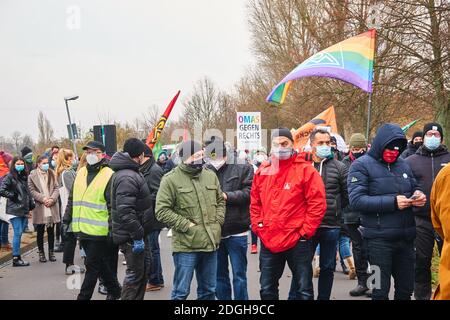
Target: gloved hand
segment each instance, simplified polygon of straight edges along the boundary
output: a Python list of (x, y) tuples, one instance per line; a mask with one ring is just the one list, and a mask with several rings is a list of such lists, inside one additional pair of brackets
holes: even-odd
[(133, 243), (132, 248), (132, 252), (138, 254), (143, 252), (145, 248), (145, 244), (143, 239), (139, 240), (134, 240)]

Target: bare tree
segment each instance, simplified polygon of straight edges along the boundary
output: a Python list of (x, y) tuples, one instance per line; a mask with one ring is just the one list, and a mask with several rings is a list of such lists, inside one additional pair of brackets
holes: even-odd
[(14, 131), (11, 137), (14, 148), (16, 153), (20, 153), (20, 147), (22, 143), (22, 134), (18, 131)]
[(45, 116), (42, 111), (40, 111), (38, 117), (38, 122), (39, 138), (37, 148), (38, 148), (38, 152), (43, 152), (47, 146), (48, 147), (53, 142), (54, 138), (54, 131), (49, 121)]

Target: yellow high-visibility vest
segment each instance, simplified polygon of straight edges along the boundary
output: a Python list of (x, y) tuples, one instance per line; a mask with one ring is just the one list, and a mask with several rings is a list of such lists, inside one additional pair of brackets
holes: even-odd
[(108, 218), (108, 213), (106, 201), (104, 194), (106, 187), (114, 172), (113, 170), (107, 167), (102, 168), (90, 184), (87, 187), (87, 177), (88, 173), (85, 167), (80, 169), (76, 176), (73, 188), (72, 230), (74, 232), (81, 232), (88, 235), (97, 236), (107, 236), (109, 231)]

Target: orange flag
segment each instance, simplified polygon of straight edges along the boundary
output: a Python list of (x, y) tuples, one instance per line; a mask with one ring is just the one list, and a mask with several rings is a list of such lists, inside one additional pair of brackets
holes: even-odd
[(307, 143), (310, 135), (313, 130), (318, 126), (328, 126), (331, 128), (331, 132), (337, 133), (337, 128), (336, 117), (335, 113), (334, 106), (331, 106), (304, 125), (295, 131), (295, 129), (291, 130), (294, 140), (294, 145), (297, 150), (302, 151), (304, 147)]
[(163, 114), (158, 122), (149, 134), (146, 140), (146, 144), (152, 149), (160, 139), (161, 133), (164, 128), (168, 118), (180, 94), (179, 90), (178, 92), (171, 101)]

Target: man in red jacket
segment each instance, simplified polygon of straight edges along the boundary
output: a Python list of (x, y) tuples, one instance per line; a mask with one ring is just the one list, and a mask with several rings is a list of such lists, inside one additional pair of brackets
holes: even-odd
[(261, 287), (260, 294), (262, 300), (279, 300), (278, 282), (283, 273), (286, 261), (291, 270), (298, 287), (296, 298), (307, 300), (313, 300), (312, 277), (312, 245), (311, 238), (321, 223), (327, 206), (326, 202), (325, 189), (322, 179), (310, 161), (305, 160), (305, 154), (297, 154), (293, 147), (293, 138), (287, 127), (273, 130), (272, 137), (272, 154), (269, 161), (263, 162), (254, 177), (251, 193), (251, 203), (250, 210), (252, 229), (261, 240), (260, 265), (261, 272), (260, 283)]

